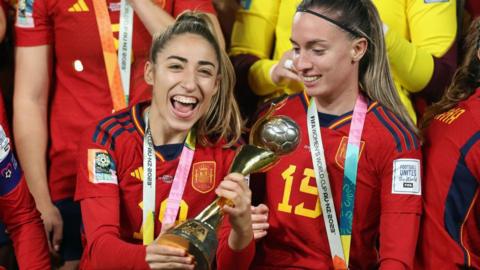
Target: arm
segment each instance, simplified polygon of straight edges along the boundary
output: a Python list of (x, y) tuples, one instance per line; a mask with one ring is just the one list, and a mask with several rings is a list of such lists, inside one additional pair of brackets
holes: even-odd
[(253, 237), (251, 214), (251, 192), (246, 183), (243, 176), (237, 173), (233, 173), (226, 176), (224, 180), (219, 185), (216, 190), (217, 195), (232, 201), (234, 205), (234, 208), (224, 204), (223, 211), (228, 218), (222, 225), (220, 234), (219, 247), (217, 251), (217, 263), (218, 269), (247, 269), (253, 259), (255, 247)]
[[(230, 53), (237, 75), (244, 75), (238, 77), (237, 81), (242, 81), (247, 82), (250, 89), (257, 95), (266, 95), (272, 93), (277, 87), (272, 81), (269, 73), (271, 69), (277, 61), (269, 59), (274, 49), (275, 41), (275, 28), (278, 19), (279, 1), (257, 1), (251, 1), (249, 6), (244, 5), (237, 13), (237, 17), (233, 27), (231, 41), (231, 48)], [(263, 33), (260, 39), (258, 33)], [(259, 84), (265, 87), (258, 87)], [(244, 88), (239, 90), (246, 91)]]
[(440, 97), (443, 92), (443, 88), (447, 86), (456, 68), (456, 49), (455, 42), (457, 34), (456, 10), (455, 1), (450, 1), (435, 3), (426, 3), (422, 0), (412, 1), (412, 6), (406, 7), (408, 26), (410, 34), (410, 39), (408, 40), (400, 33), (400, 29), (393, 29), (394, 23), (391, 21), (396, 18), (388, 18), (385, 14), (389, 4), (385, 1), (378, 1), (375, 3), (388, 29), (385, 36), (386, 40), (387, 50), (392, 69), (398, 81), (404, 88), (413, 93), (420, 92), (430, 100)]
[[(168, 26), (173, 24), (175, 20), (174, 15), (175, 17), (182, 12), (176, 12), (172, 15), (159, 6), (153, 1), (149, 0), (129, 0), (129, 3), (132, 7), (151, 35), (153, 36), (162, 32), (165, 31)], [(209, 13), (207, 14), (212, 21), (214, 28), (220, 43), (224, 49), (225, 43), (218, 20), (214, 14)], [(194, 5), (189, 9), (194, 10)]]
[[(421, 153), (419, 149), (408, 151), (400, 153), (396, 152), (390, 155), (390, 158), (385, 158), (384, 171), (381, 181), (381, 197), (380, 236), (380, 269), (384, 270), (409, 269), (413, 269), (413, 262), (418, 235), (422, 207), (421, 196)], [(406, 179), (410, 179), (408, 181), (412, 186), (408, 188), (403, 188)]]
[(153, 36), (157, 34), (161, 33), (170, 25), (174, 23), (175, 19), (163, 9), (152, 1), (150, 0), (128, 0), (130, 4), (151, 35)]
[(130, 269), (149, 269), (145, 260), (146, 252), (145, 245), (127, 243), (120, 238), (120, 224), (119, 211), (120, 203), (118, 198), (112, 197), (93, 197), (80, 200), (84, 227), (87, 240), (87, 244), (84, 251), (92, 269), (96, 269), (100, 267), (103, 269), (117, 269), (121, 268)]
[(34, 202), (22, 177), (17, 186), (9, 193), (0, 197), (1, 211), (1, 219), (6, 225), (14, 246), (16, 256), (20, 269), (50, 269), (50, 258), (48, 252), (48, 247), (42, 222), (39, 214), (35, 208)]
[[(53, 233), (52, 239), (48, 239), (50, 247), (52, 251), (58, 251), (61, 240), (63, 223), (59, 212), (52, 202), (49, 192), (48, 186), (46, 156), (47, 152), (48, 130), (47, 119), (48, 93), (51, 69), (50, 46), (46, 45), (40, 46), (28, 47), (17, 47), (15, 57), (16, 64), (15, 71), (14, 112), (14, 132), (16, 140), (16, 146), (20, 161), (23, 166), (25, 177), (38, 209), (41, 212), (47, 234)], [(29, 79), (23, 78), (26, 74)]]
[(0, 42), (3, 41), (5, 35), (6, 29), (6, 21), (5, 10), (3, 10), (3, 7), (1, 3), (0, 5)]

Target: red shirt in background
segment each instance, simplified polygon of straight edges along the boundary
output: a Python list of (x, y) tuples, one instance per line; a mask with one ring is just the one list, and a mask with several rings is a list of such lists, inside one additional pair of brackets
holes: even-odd
[(424, 148), (425, 163), (424, 214), (420, 233), (416, 259), (417, 269), (480, 269), (480, 203), (479, 198), (480, 186), (480, 87), (474, 94), (454, 108), (435, 117), (428, 128), (425, 136), (426, 142)]
[(50, 260), (44, 228), (40, 215), (36, 209), (34, 201), (28, 189), (19, 164), (16, 159), (12, 147), (13, 143), (10, 138), (10, 134), (4, 110), (3, 98), (0, 93), (0, 220), (6, 225), (9, 235), (13, 242), (15, 253), (20, 269), (50, 269)]

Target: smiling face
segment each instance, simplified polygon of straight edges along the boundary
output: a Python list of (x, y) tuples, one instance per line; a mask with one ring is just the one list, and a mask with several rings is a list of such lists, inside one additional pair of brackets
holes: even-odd
[[(333, 100), (340, 99), (346, 95), (352, 94), (358, 92), (358, 63), (366, 50), (366, 43), (365, 39), (352, 39), (347, 33), (337, 26), (323, 19), (309, 13), (297, 12), (293, 20), (291, 41), (292, 41), (294, 53), (294, 66), (306, 89), (308, 95), (312, 96), (325, 100)], [(317, 12), (322, 13), (320, 10), (314, 10)]]
[(219, 78), (218, 74), (219, 64), (215, 51), (211, 44), (199, 35), (186, 33), (173, 37), (156, 56), (155, 64), (148, 62), (146, 66), (145, 75), (146, 81), (153, 86), (152, 102), (150, 116), (157, 126), (153, 131), (158, 130), (165, 138), (188, 132), (199, 119), (205, 115), (211, 104), (212, 97), (216, 94), (219, 84)]

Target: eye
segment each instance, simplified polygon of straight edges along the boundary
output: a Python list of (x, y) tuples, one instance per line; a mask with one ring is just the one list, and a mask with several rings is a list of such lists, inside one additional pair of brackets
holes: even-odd
[(213, 71), (211, 69), (205, 68), (201, 68), (200, 70), (199, 68), (199, 73), (200, 73), (206, 76), (211, 76), (213, 75)]
[(327, 50), (318, 48), (313, 48), (312, 51), (315, 55), (321, 55), (325, 54), (325, 51)]
[(181, 70), (182, 69), (182, 65), (175, 63), (170, 64), (168, 65), (168, 69), (175, 71)]

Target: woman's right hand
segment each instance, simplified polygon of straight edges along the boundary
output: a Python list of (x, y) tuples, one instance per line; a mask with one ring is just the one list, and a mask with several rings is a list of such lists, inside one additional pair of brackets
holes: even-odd
[(190, 270), (195, 268), (195, 262), (193, 256), (189, 255), (184, 249), (159, 244), (155, 241), (146, 247), (146, 261), (151, 269), (181, 269)]

